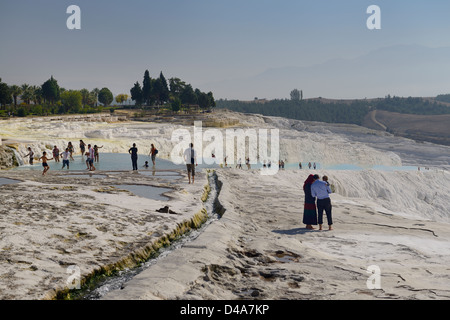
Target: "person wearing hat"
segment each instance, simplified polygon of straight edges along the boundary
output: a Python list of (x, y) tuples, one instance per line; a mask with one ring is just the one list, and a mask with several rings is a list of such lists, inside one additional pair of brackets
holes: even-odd
[(311, 186), (311, 195), (317, 198), (317, 206), (318, 218), (319, 230), (322, 230), (323, 218), (323, 211), (325, 210), (327, 217), (327, 221), (329, 226), (329, 230), (332, 230), (332, 209), (331, 200), (329, 196), (332, 192), (327, 182), (328, 181), (323, 181), (319, 180), (319, 175), (314, 175), (315, 180)]

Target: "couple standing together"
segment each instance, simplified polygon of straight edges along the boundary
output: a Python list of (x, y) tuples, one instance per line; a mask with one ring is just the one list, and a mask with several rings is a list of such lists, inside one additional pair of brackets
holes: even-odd
[[(311, 226), (319, 224), (319, 230), (322, 230), (323, 218), (323, 211), (325, 210), (329, 227), (329, 230), (332, 230), (332, 216), (331, 212), (332, 208), (331, 201), (329, 195), (332, 192), (329, 186), (326, 175), (323, 177), (323, 181), (319, 180), (319, 176), (317, 175), (309, 175), (304, 184), (303, 188), (305, 195), (303, 222), (306, 226), (307, 229), (315, 229)], [(317, 212), (316, 209), (316, 197), (317, 199)]]

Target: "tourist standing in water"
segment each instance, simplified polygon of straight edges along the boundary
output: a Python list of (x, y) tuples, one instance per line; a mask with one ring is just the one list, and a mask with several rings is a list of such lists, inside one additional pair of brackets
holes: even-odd
[(103, 148), (103, 146), (99, 147), (96, 145), (94, 145), (94, 160), (95, 162), (99, 162), (99, 153), (98, 149)]
[(312, 196), (311, 191), (311, 187), (314, 182), (319, 178), (317, 175), (309, 175), (305, 181), (303, 187), (305, 198), (304, 204), (303, 223), (305, 224), (307, 229), (314, 229), (311, 225), (317, 225), (317, 214), (315, 201), (315, 197)]
[(151, 144), (151, 149), (149, 155), (149, 157), (150, 155), (152, 160), (153, 166), (155, 166), (155, 163), (156, 155), (158, 152), (159, 151), (155, 148), (154, 144)]
[(131, 158), (132, 162), (133, 171), (138, 170), (137, 159), (138, 161), (138, 153), (137, 155), (138, 150), (135, 143), (133, 143), (133, 147), (129, 149), (129, 153), (131, 154)]
[(68, 148), (66, 148), (64, 152), (61, 153), (63, 165), (62, 168), (63, 170), (66, 165), (68, 170), (69, 168), (69, 161), (70, 153)]
[(67, 147), (69, 151), (70, 155), (70, 159), (73, 160), (74, 160), (73, 157), (74, 148), (71, 142), (68, 142), (68, 146)]
[(236, 166), (236, 168), (238, 168), (242, 169), (242, 165), (241, 161), (242, 163), (241, 159), (240, 157)]
[(325, 175), (323, 178), (324, 181), (321, 181), (318, 179), (312, 184), (311, 189), (311, 194), (313, 197), (317, 197), (318, 222), (319, 226), (319, 230), (322, 230), (323, 218), (323, 211), (325, 210), (327, 217), (327, 221), (329, 226), (329, 230), (332, 230), (332, 208), (331, 201), (329, 196), (332, 192), (328, 184), (328, 179)]
[(52, 151), (54, 160), (56, 161), (54, 162), (60, 162), (59, 155), (59, 150), (56, 145), (55, 145)]
[(197, 166), (197, 156), (196, 152), (193, 148), (193, 143), (190, 143), (190, 147), (185, 150), (184, 152), (184, 156), (187, 168), (189, 183), (190, 185), (191, 181), (191, 174), (192, 176), (192, 183), (194, 183), (195, 179), (195, 166)]
[(83, 158), (85, 154), (85, 148), (86, 144), (82, 141), (84, 140), (80, 140), (80, 143), (79, 144), (82, 157)]
[(42, 164), (44, 168), (42, 175), (45, 175), (46, 173), (50, 168), (47, 162), (48, 161), (53, 159), (54, 158), (49, 159), (46, 157), (46, 153), (44, 150), (43, 155), (43, 156), (39, 158), (42, 162)]
[(29, 164), (32, 165), (33, 165), (34, 156), (34, 152), (32, 151), (31, 147), (28, 147), (28, 151), (29, 151), (27, 155), (25, 155), (25, 157), (29, 156)]
[(94, 165), (94, 148), (91, 147), (91, 144), (88, 144), (88, 157), (87, 162), (88, 160), (89, 168), (87, 168), (91, 171), (95, 171), (96, 169)]

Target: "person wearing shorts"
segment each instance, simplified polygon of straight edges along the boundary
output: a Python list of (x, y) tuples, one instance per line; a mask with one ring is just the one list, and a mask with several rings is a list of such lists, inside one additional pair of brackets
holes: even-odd
[(191, 182), (191, 175), (192, 177), (192, 183), (194, 183), (195, 179), (195, 166), (198, 166), (197, 161), (196, 152), (193, 148), (193, 143), (190, 143), (190, 147), (185, 150), (184, 152), (184, 156), (187, 168), (188, 175), (189, 181), (189, 185)]
[(63, 151), (61, 154), (63, 161), (62, 160), (63, 164), (62, 169), (67, 166), (67, 169), (69, 169), (69, 161), (70, 153), (68, 148), (66, 148), (64, 153)]
[(155, 166), (155, 162), (157, 151), (157, 150), (154, 145), (155, 144), (151, 144), (151, 148), (149, 156), (150, 154), (151, 158), (152, 161), (154, 167)]
[(80, 140), (80, 144), (78, 145), (80, 145), (80, 149), (82, 157), (85, 155), (85, 147), (86, 145), (83, 140)]
[(54, 162), (60, 162), (59, 158), (60, 156), (59, 150), (56, 145), (55, 145), (52, 151), (54, 160), (56, 161)]
[(49, 159), (46, 157), (46, 153), (44, 150), (43, 155), (43, 156), (38, 159), (42, 160), (42, 164), (44, 169), (42, 175), (45, 175), (46, 173), (50, 168), (47, 162), (47, 161), (52, 160), (53, 160), (53, 158)]
[(29, 153), (25, 156), (29, 156), (29, 164), (32, 165), (33, 165), (34, 155), (33, 150), (32, 152), (31, 147), (28, 147), (28, 149)]
[(87, 155), (88, 169), (91, 171), (95, 171), (96, 169), (94, 165), (94, 156), (95, 152), (93, 147), (91, 147), (91, 144), (88, 144), (88, 157)]

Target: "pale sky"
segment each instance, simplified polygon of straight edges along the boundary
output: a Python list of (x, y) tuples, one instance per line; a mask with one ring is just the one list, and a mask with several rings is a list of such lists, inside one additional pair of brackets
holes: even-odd
[[(407, 0), (320, 0), (316, 1), (290, 0), (164, 0), (157, 1), (145, 0), (116, 1), (112, 0), (39, 0), (0, 0), (0, 76), (5, 83), (40, 85), (53, 75), (60, 85), (68, 89), (107, 87), (115, 94), (127, 93), (136, 81), (142, 82), (144, 71), (148, 68), (152, 77), (158, 77), (161, 70), (166, 78), (178, 77), (203, 91), (213, 91), (215, 98), (249, 99), (262, 94), (253, 88), (245, 89), (245, 82), (240, 88), (227, 91), (216, 83), (226, 80), (250, 78), (271, 69), (290, 67), (309, 67), (335, 59), (354, 59), (381, 48), (398, 45), (419, 45), (433, 48), (450, 47), (450, 1), (436, 0), (427, 1)], [(65, 12), (69, 5), (78, 5), (81, 10), (81, 30), (69, 30), (65, 24), (70, 15)], [(370, 5), (378, 5), (381, 10), (381, 30), (369, 30), (365, 23), (370, 16), (366, 11)], [(288, 98), (291, 88), (276, 88), (277, 83), (273, 83), (273, 92), (263, 89), (268, 98)], [(433, 88), (423, 88), (424, 92), (418, 92), (416, 83), (413, 94), (422, 95), (450, 93), (450, 80), (448, 92), (433, 92)], [(321, 96), (333, 98), (337, 93), (328, 88), (316, 88)], [(359, 99), (358, 88), (343, 88), (339, 91)], [(365, 87), (365, 95), (372, 93)]]

